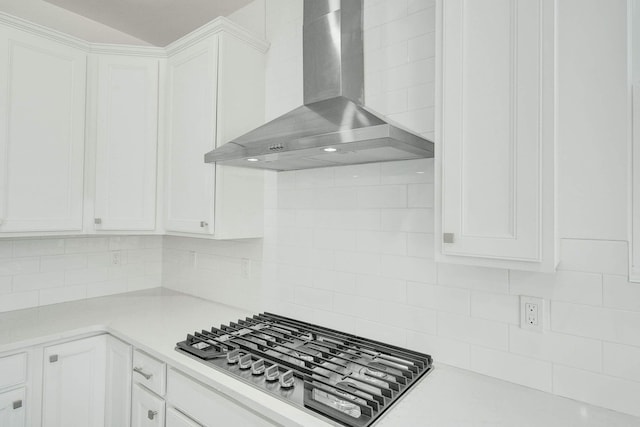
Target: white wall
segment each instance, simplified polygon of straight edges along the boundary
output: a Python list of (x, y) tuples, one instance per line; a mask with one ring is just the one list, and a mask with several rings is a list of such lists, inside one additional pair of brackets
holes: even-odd
[[(271, 174), (267, 180), (265, 222), (261, 276), (264, 304), (262, 308), (428, 352), (436, 361), (462, 367), (524, 385), (636, 415), (640, 410), (640, 285), (627, 282), (627, 186), (625, 1), (563, 0), (558, 2), (558, 134), (560, 266), (555, 275), (441, 264), (433, 261), (433, 173), (431, 160), (321, 169)], [(430, 137), (433, 129), (434, 0), (365, 0), (366, 99), (371, 107)], [(267, 119), (274, 117), (302, 104), (301, 0), (266, 0), (266, 33), (272, 45), (267, 58)], [(549, 314), (549, 330), (542, 334), (524, 331), (518, 327), (518, 294), (545, 297)], [(225, 301), (242, 301), (228, 289), (243, 289), (228, 275), (209, 274), (203, 290), (194, 293)], [(215, 251), (222, 243), (207, 242), (205, 250), (194, 240), (181, 240), (182, 251)], [(176, 289), (191, 291), (193, 283), (170, 284)], [(252, 275), (259, 261), (246, 254), (252, 261)], [(230, 255), (237, 260), (246, 256), (236, 252)], [(256, 241), (249, 254), (260, 247)]]
[[(31, 239), (0, 240), (0, 312), (107, 295), (156, 287), (160, 286), (162, 269), (162, 236), (113, 236), (109, 237), (46, 238)], [(119, 257), (119, 264), (114, 264), (113, 259), (114, 253)]]
[(96, 43), (130, 44), (135, 45), (149, 45), (149, 43), (110, 27), (42, 0), (0, 0), (0, 11), (13, 15), (44, 26), (79, 38), (86, 41)]

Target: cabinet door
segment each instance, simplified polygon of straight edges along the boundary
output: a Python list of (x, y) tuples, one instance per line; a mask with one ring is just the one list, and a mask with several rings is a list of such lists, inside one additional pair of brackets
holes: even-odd
[(105, 427), (126, 427), (130, 426), (131, 414), (131, 392), (132, 376), (131, 372), (132, 362), (132, 347), (125, 343), (111, 336), (107, 336), (106, 359), (106, 389), (105, 412)]
[(141, 386), (136, 384), (133, 388), (132, 407), (132, 427), (165, 427), (165, 402), (160, 398), (155, 395)]
[(5, 427), (22, 427), (26, 426), (25, 419), (25, 388), (18, 389), (2, 393), (0, 393), (0, 426)]
[(53, 346), (45, 348), (44, 353), (43, 384), (43, 427), (67, 427), (71, 426), (104, 427), (105, 386), (105, 350), (106, 336), (99, 336)]
[(441, 199), (441, 252), (446, 256), (473, 257), (499, 261), (510, 260), (516, 263), (508, 266), (536, 269), (555, 269), (554, 188), (554, 95), (553, 91), (554, 55), (553, 0), (491, 0), (480, 2), (465, 0), (442, 0), (438, 3), (441, 13), (441, 28), (440, 77), (442, 81), (440, 129), (438, 133)]
[(166, 427), (201, 427), (201, 425), (192, 420), (173, 408), (167, 408), (166, 413)]
[(93, 101), (95, 106), (93, 127), (96, 143), (95, 230), (151, 230), (155, 229), (156, 205), (156, 175), (158, 108), (158, 76), (159, 60), (154, 58), (130, 57), (115, 55), (100, 55), (92, 58), (91, 70), (97, 74), (95, 83), (97, 87)]
[(166, 129), (167, 141), (166, 180), (166, 229), (170, 231), (205, 234), (213, 234), (215, 167), (204, 163), (204, 154), (215, 147), (217, 79), (217, 36), (202, 41), (168, 58), (167, 87), (167, 125)]
[(61, 231), (82, 231), (85, 97), (86, 54), (80, 50), (46, 39), (8, 28), (0, 29), (0, 175), (0, 232)]

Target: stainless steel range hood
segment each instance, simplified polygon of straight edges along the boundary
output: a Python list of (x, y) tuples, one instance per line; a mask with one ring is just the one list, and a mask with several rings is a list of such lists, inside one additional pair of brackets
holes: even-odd
[(362, 20), (362, 0), (304, 0), (303, 50), (304, 84), (304, 105), (254, 130), (227, 143), (205, 155), (205, 162), (219, 164), (281, 171), (354, 164), (433, 157), (433, 143), (384, 119), (364, 106), (364, 74)]

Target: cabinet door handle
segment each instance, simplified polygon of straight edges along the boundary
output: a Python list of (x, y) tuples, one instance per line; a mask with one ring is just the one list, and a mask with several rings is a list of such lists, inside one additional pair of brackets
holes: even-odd
[(135, 367), (134, 366), (133, 371), (138, 373), (144, 377), (147, 380), (152, 379), (150, 378), (154, 375), (153, 374), (144, 372), (143, 368), (139, 367)]
[(204, 221), (201, 221), (200, 223), (200, 227), (203, 228), (208, 227), (208, 222)]
[(54, 363), (58, 361), (58, 355), (50, 355), (49, 357), (49, 361), (50, 363)]
[(14, 401), (12, 405), (14, 410), (21, 408), (23, 405), (23, 404), (22, 400), (17, 400), (19, 401)]
[(97, 225), (101, 225), (102, 223), (102, 219), (100, 218), (94, 218), (94, 224)]
[(153, 420), (156, 415), (157, 415), (158, 411), (148, 410), (148, 419)]

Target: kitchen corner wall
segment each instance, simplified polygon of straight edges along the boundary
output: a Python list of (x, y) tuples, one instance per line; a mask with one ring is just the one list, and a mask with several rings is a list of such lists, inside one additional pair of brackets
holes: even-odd
[[(625, 71), (625, 52), (602, 48), (596, 58), (590, 51), (591, 46), (624, 46), (624, 0), (603, 4), (597, 0), (565, 0), (559, 4), (559, 139), (560, 265), (555, 275), (434, 263), (433, 249), (433, 160), (412, 161), (267, 174), (264, 240), (244, 243), (165, 238), (165, 286), (251, 309), (270, 310), (433, 354), (436, 364), (445, 363), (619, 411), (640, 416), (640, 285), (627, 282), (626, 177), (621, 174), (627, 153), (625, 133), (617, 118), (625, 116), (624, 88), (611, 90), (600, 83)], [(427, 137), (432, 137), (434, 118), (434, 0), (365, 0), (366, 104)], [(302, 0), (257, 0), (250, 8), (267, 12), (263, 30), (272, 44), (267, 59), (267, 120), (302, 104)], [(519, 295), (539, 296), (546, 299), (547, 329), (543, 334), (519, 329)], [(242, 275), (242, 260), (250, 265), (250, 279)], [(215, 273), (215, 256), (225, 266)], [(251, 23), (245, 11), (237, 19)], [(606, 98), (608, 103), (588, 102), (595, 99)], [(245, 295), (250, 296), (249, 305), (242, 303)], [(183, 274), (176, 274), (181, 261)]]
[(111, 236), (107, 237), (48, 238), (4, 239), (0, 240), (0, 312), (15, 310), (156, 287), (161, 286), (162, 260), (162, 236)]

